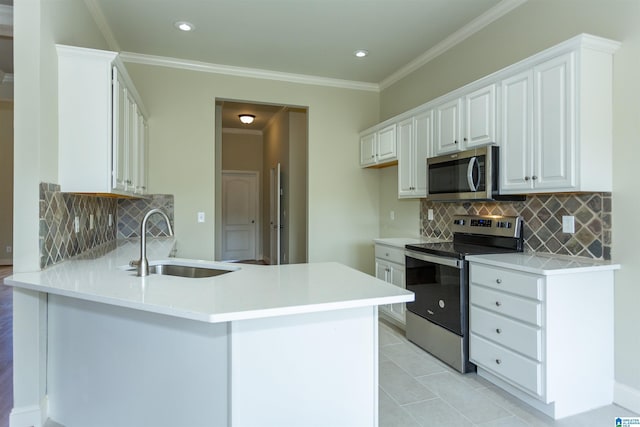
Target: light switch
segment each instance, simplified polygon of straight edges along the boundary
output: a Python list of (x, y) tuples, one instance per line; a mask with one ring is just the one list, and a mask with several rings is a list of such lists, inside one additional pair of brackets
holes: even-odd
[(197, 217), (198, 224), (199, 223), (204, 223), (205, 221), (205, 213), (203, 212), (198, 212)]
[(89, 229), (92, 230), (94, 229), (94, 215), (92, 214), (90, 214), (89, 219)]
[(430, 221), (434, 220), (434, 216), (433, 209), (428, 209), (427, 214), (427, 219)]
[(563, 232), (566, 233), (571, 233), (571, 234), (575, 233), (575, 217), (573, 216), (563, 216), (562, 219), (562, 224)]
[(80, 230), (80, 224), (79, 217), (77, 216), (75, 216), (74, 221), (74, 229), (75, 233), (78, 233)]
[(114, 215), (110, 214), (108, 216), (108, 225), (109, 227), (113, 226), (113, 216)]
[(395, 211), (391, 210), (393, 211), (390, 211), (390, 219), (391, 221), (395, 220)]

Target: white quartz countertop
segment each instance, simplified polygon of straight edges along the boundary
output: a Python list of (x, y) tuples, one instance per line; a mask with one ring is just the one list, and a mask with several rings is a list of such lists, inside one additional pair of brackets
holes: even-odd
[(444, 242), (444, 239), (432, 238), (421, 236), (423, 237), (413, 237), (415, 238), (407, 237), (379, 238), (374, 239), (374, 243), (379, 244), (396, 247), (404, 249), (406, 244), (431, 243)]
[(465, 257), (469, 261), (499, 267), (515, 269), (525, 272), (542, 275), (553, 275), (566, 274), (619, 269), (621, 265), (608, 261), (591, 260), (587, 258), (560, 256), (559, 255), (532, 253), (510, 253), (506, 254), (476, 255)]
[(163, 260), (173, 263), (183, 262), (194, 265), (213, 266), (223, 269), (236, 269), (233, 272), (209, 278), (185, 278), (152, 274), (146, 277), (137, 277), (133, 271), (127, 271), (128, 262), (139, 257), (139, 244), (137, 240), (120, 241), (107, 251), (94, 251), (40, 271), (17, 273), (4, 280), (7, 285), (80, 299), (212, 323), (349, 308), (413, 301), (413, 293), (346, 266), (334, 262), (269, 266), (187, 260), (168, 257), (175, 243), (172, 238), (148, 239), (147, 254), (150, 264)]

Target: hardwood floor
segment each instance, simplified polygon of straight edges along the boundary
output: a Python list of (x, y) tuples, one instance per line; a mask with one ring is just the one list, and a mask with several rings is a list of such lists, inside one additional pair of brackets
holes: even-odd
[(12, 274), (12, 266), (0, 266), (0, 427), (8, 427), (10, 410), (13, 406), (13, 372), (12, 329), (12, 288), (2, 284), (4, 278)]

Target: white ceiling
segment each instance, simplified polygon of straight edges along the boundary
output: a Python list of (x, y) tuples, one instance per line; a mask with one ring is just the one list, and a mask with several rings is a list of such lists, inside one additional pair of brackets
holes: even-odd
[[(83, 0), (112, 49), (135, 56), (139, 54), (232, 67), (240, 72), (257, 72), (263, 75), (285, 73), (289, 76), (327, 80), (339, 84), (359, 84), (370, 90), (385, 87), (526, 1), (522, 0)], [(0, 37), (0, 68), (9, 73), (13, 72), (12, 38)], [(186, 33), (176, 30), (173, 23), (182, 20), (193, 23), (196, 30)], [(352, 53), (357, 49), (366, 49), (371, 53), (365, 58), (356, 58)], [(12, 4), (13, 0), (0, 0), (0, 4)]]
[[(216, 64), (378, 84), (423, 54), (465, 28), (477, 29), (488, 19), (495, 19), (525, 0), (159, 0), (84, 0), (98, 7), (111, 34), (107, 38), (115, 42), (120, 51), (206, 62)], [(196, 31), (184, 33), (174, 29), (173, 22), (182, 20), (194, 23)], [(362, 59), (355, 58), (352, 53), (357, 49), (368, 49), (371, 55)]]

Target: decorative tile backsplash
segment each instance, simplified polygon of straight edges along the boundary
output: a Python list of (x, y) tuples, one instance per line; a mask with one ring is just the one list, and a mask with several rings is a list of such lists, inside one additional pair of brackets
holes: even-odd
[[(154, 195), (144, 199), (122, 199), (60, 192), (60, 186), (56, 184), (40, 183), (40, 229), (39, 233), (40, 267), (44, 268), (85, 252), (103, 244), (114, 244), (116, 239), (135, 237), (139, 237), (140, 224), (146, 211), (153, 208), (162, 208), (168, 215), (173, 225), (173, 195)], [(149, 218), (147, 230), (148, 236), (159, 237), (168, 235), (168, 230), (161, 215), (154, 215)], [(75, 232), (74, 221), (77, 216), (79, 220), (79, 232)], [(113, 224), (109, 226), (109, 214), (112, 214)], [(93, 215), (93, 229), (90, 223), (90, 215)]]
[[(524, 231), (525, 251), (577, 256), (599, 259), (610, 260), (612, 247), (611, 236), (612, 198), (610, 193), (560, 193), (556, 194), (527, 195), (527, 201), (515, 202), (433, 202), (422, 198), (420, 215), (421, 227), (421, 235), (451, 240), (452, 236), (449, 226), (452, 221), (452, 216), (458, 214), (489, 215), (521, 215), (524, 221)], [(562, 233), (562, 218), (566, 215), (575, 216), (575, 234)], [(434, 220), (430, 222), (427, 218), (427, 209), (434, 209)]]
[[(109, 213), (115, 219), (117, 215), (117, 199), (65, 193), (61, 193), (59, 185), (54, 184), (40, 183), (40, 243), (40, 264), (41, 268), (54, 264), (100, 245), (116, 239), (116, 226), (108, 226)], [(77, 216), (79, 220), (79, 232), (75, 232), (74, 221)], [(90, 214), (94, 216), (92, 230), (90, 226)]]
[[(139, 237), (141, 224), (144, 215), (150, 210), (156, 208), (162, 209), (170, 219), (172, 227), (174, 226), (174, 200), (173, 195), (153, 195), (143, 199), (123, 199), (118, 201), (118, 238), (124, 238)], [(147, 224), (147, 236), (160, 237), (169, 235), (165, 220), (162, 216), (157, 214), (149, 217)]]

